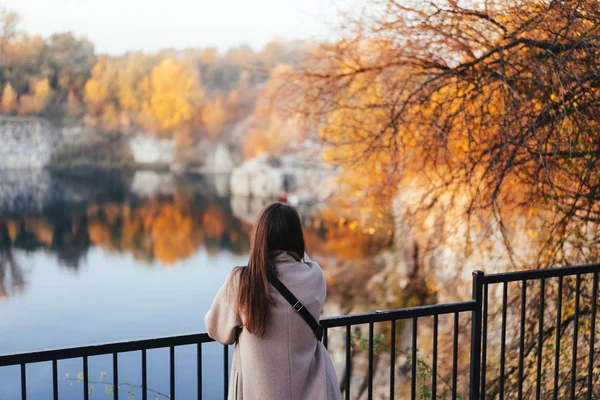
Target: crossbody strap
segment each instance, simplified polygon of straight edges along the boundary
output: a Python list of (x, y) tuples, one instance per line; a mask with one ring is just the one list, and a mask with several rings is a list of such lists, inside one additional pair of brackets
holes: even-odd
[(271, 271), (268, 271), (268, 280), (289, 303), (296, 312), (303, 318), (313, 331), (318, 341), (321, 341), (323, 337), (323, 327), (319, 324), (308, 310)]

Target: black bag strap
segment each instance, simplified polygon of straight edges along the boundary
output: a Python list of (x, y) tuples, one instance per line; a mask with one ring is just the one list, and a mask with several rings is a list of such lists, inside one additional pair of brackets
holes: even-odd
[(310, 326), (319, 342), (323, 339), (323, 328), (315, 319), (306, 308), (289, 290), (271, 271), (268, 271), (268, 280), (289, 303), (292, 307), (306, 322)]

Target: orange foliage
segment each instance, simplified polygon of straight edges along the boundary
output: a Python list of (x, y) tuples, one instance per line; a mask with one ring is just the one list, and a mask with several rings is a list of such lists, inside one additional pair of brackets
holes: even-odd
[(100, 247), (106, 247), (111, 248), (111, 237), (110, 226), (105, 224), (100, 221), (91, 221), (88, 225), (88, 233), (91, 243), (92, 243)]
[(170, 205), (164, 205), (156, 216), (152, 228), (152, 234), (154, 241), (154, 251), (157, 258), (166, 264), (169, 264), (181, 259), (185, 259), (195, 252), (202, 240), (202, 235), (194, 229), (190, 215), (182, 215), (179, 210)]
[(3, 112), (8, 113), (12, 113), (16, 111), (18, 106), (17, 96), (18, 96), (16, 92), (9, 81), (4, 87), (2, 94), (2, 99), (0, 105)]
[[(600, 203), (594, 195), (600, 191), (600, 163), (592, 162), (598, 157), (600, 108), (595, 100), (600, 92), (594, 84), (598, 76), (590, 66), (598, 65), (600, 21), (596, 1), (514, 1), (486, 0), (482, 2), (443, 0), (432, 2), (402, 2), (373, 0), (369, 14), (354, 20), (342, 41), (324, 45), (298, 69), (288, 84), (281, 85), (279, 101), (304, 117), (319, 133), (326, 161), (341, 167), (339, 179), (341, 199), (349, 198), (352, 212), (363, 210), (372, 215), (405, 187), (417, 182), (423, 190), (414, 199), (416, 207), (407, 217), (425, 219), (433, 207), (457, 206), (469, 215), (469, 225), (479, 218), (493, 218), (506, 233), (506, 215), (518, 208), (523, 214), (541, 209), (549, 216), (547, 254), (537, 260), (541, 264), (594, 262), (586, 251), (571, 251), (568, 258), (562, 248), (581, 249), (596, 245), (600, 239), (596, 229), (600, 216)], [(591, 233), (582, 236), (573, 234), (578, 231)]]
[(217, 239), (221, 239), (226, 231), (226, 227), (227, 217), (222, 210), (214, 206), (210, 206), (204, 213), (202, 216), (202, 226), (207, 236), (208, 237)]

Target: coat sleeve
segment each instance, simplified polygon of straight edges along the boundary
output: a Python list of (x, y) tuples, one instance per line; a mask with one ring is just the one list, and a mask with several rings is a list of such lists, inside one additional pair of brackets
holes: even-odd
[(327, 286), (325, 274), (319, 264), (311, 260), (305, 251), (303, 259), (306, 264), (310, 264), (313, 268), (317, 269), (320, 273), (321, 280), (320, 281), (319, 291), (320, 295), (319, 300), (321, 304), (321, 308), (319, 316), (323, 313), (323, 306), (326, 298), (327, 292)]
[(210, 337), (223, 344), (233, 344), (236, 339), (238, 329), (242, 326), (242, 322), (240, 318), (235, 312), (235, 302), (237, 290), (237, 282), (232, 280), (237, 278), (233, 271), (228, 274), (224, 283), (217, 293), (212, 305), (204, 318), (207, 331)]

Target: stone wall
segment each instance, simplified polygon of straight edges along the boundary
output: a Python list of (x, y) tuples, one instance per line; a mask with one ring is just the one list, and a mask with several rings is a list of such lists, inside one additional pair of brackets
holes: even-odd
[(288, 155), (276, 157), (263, 154), (245, 162), (233, 170), (230, 180), (231, 191), (233, 195), (263, 198), (276, 198), (283, 193), (301, 195), (304, 199), (312, 198), (316, 201), (321, 201), (329, 197), (335, 189), (334, 181), (335, 171), (319, 160), (308, 160), (292, 155)]
[(0, 169), (38, 169), (48, 167), (64, 169), (78, 169), (84, 167), (100, 168), (145, 167), (168, 169), (178, 174), (193, 173), (229, 173), (242, 162), (240, 142), (232, 139), (235, 135), (239, 136), (243, 125), (225, 134), (221, 140), (203, 139), (192, 145), (177, 144), (173, 139), (158, 138), (150, 133), (126, 134), (111, 134), (100, 132), (82, 125), (64, 126), (56, 127), (48, 120), (41, 118), (0, 116)]
[(0, 169), (17, 169), (42, 168), (48, 165), (54, 152), (62, 145), (62, 136), (58, 129), (45, 119), (24, 117), (0, 117)]
[(141, 164), (164, 165), (171, 165), (174, 161), (174, 144), (173, 140), (167, 139), (160, 139), (146, 133), (147, 134), (139, 134), (129, 139), (128, 143), (135, 163)]

